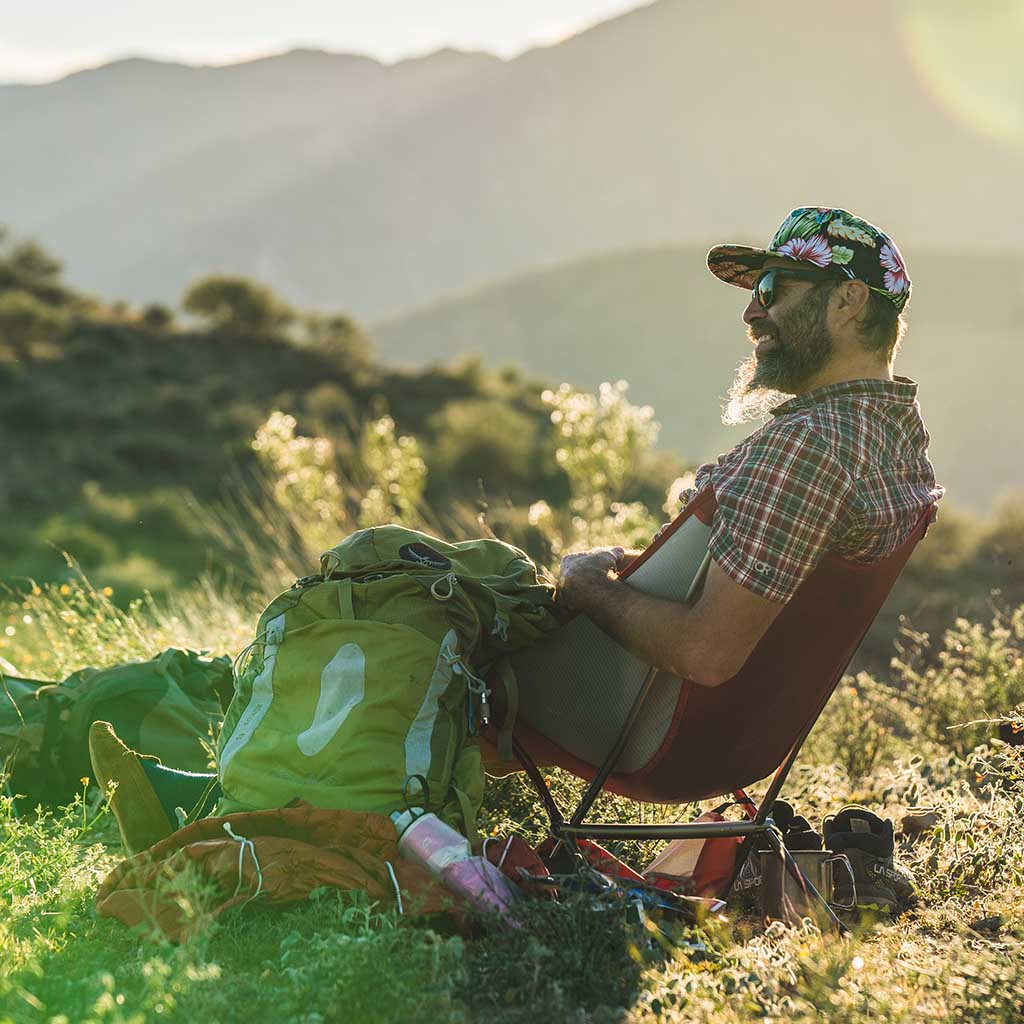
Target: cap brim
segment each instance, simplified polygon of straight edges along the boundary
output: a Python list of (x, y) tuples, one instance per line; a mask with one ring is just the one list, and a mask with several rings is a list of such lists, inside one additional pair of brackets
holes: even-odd
[(726, 283), (749, 290), (753, 287), (766, 259), (770, 255), (767, 250), (747, 246), (727, 244), (713, 247), (707, 254), (707, 265), (711, 273)]

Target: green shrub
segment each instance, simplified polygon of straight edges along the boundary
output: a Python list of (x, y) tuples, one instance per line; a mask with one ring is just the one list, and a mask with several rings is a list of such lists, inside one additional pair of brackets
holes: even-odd
[(878, 682), (863, 671), (854, 678), (844, 677), (812, 731), (805, 749), (805, 757), (816, 763), (841, 765), (851, 781), (858, 782), (873, 771), (879, 763), (893, 758), (916, 732), (917, 726), (913, 709), (894, 688)]
[(974, 777), (962, 780), (966, 791), (955, 801), (948, 792), (936, 805), (939, 825), (923, 836), (915, 845), (911, 861), (931, 900), (985, 897), (1001, 898), (1006, 892), (1019, 891), (1024, 885), (1024, 758), (1022, 748), (980, 747), (964, 765), (965, 775)]
[(481, 480), (486, 491), (502, 496), (515, 491), (528, 491), (536, 475), (535, 457), (538, 431), (535, 419), (501, 401), (489, 399), (471, 399), (447, 403), (429, 422), (429, 428), (435, 439), (432, 448), (431, 466), (435, 472), (468, 480)]
[(23, 359), (31, 357), (36, 346), (54, 343), (68, 323), (66, 313), (47, 304), (28, 291), (21, 289), (0, 292), (0, 353), (6, 350), (16, 358)]
[(1007, 714), (1024, 699), (1024, 605), (1012, 611), (997, 611), (988, 626), (961, 618), (945, 633), (936, 664), (931, 662), (926, 641), (919, 638), (894, 665), (907, 697), (916, 707), (922, 735), (963, 755), (995, 734), (991, 720)]
[(552, 534), (561, 526), (566, 550), (616, 544), (631, 547), (647, 543), (657, 528), (657, 521), (641, 503), (621, 501), (623, 490), (656, 441), (659, 430), (652, 408), (633, 406), (626, 398), (628, 383), (621, 381), (614, 384), (602, 384), (597, 395), (581, 392), (564, 383), (556, 391), (544, 391), (542, 398), (550, 407), (556, 443), (555, 460), (570, 479), (569, 521), (562, 526), (547, 508), (538, 505), (532, 517), (538, 526), (550, 517)]
[(211, 275), (196, 282), (188, 288), (182, 300), (182, 309), (201, 319), (209, 329), (242, 338), (247, 336), (257, 338), (276, 334), (288, 326), (295, 318), (295, 312), (268, 288), (242, 277), (223, 275)]
[(36, 530), (37, 543), (50, 546), (61, 551), (73, 552), (76, 559), (90, 570), (101, 564), (114, 561), (117, 556), (118, 545), (114, 539), (86, 523), (71, 519), (66, 515), (62, 514), (51, 517)]
[(387, 415), (367, 425), (362, 436), (359, 461), (363, 485), (363, 492), (358, 519), (360, 527), (364, 527), (393, 522), (415, 527), (421, 520), (421, 503), (426, 482), (427, 468), (421, 456), (419, 443), (415, 437), (404, 435), (396, 436), (395, 422)]

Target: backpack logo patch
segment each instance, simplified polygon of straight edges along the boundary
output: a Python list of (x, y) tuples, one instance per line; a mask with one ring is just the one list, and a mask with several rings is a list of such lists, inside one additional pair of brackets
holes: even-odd
[(424, 543), (417, 542), (404, 545), (399, 551), (399, 555), (403, 560), (410, 561), (436, 569), (450, 569), (452, 564), (447, 557)]
[(343, 644), (322, 672), (319, 697), (313, 720), (309, 728), (298, 735), (296, 740), (299, 750), (308, 757), (316, 756), (331, 742), (351, 712), (365, 698), (365, 654), (355, 642)]

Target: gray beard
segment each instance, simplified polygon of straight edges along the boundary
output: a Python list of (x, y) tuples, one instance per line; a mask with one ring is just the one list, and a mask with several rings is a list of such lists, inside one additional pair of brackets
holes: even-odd
[[(722, 423), (735, 426), (754, 419), (765, 419), (774, 408), (789, 399), (827, 363), (834, 350), (834, 343), (828, 332), (825, 315), (829, 292), (816, 287), (810, 291), (799, 304), (779, 319), (775, 333), (776, 348), (760, 361), (753, 353), (738, 366), (722, 414)], [(748, 329), (748, 335), (753, 341), (753, 331)]]
[(737, 368), (733, 381), (728, 390), (726, 403), (722, 408), (721, 422), (726, 425), (738, 425), (757, 419), (766, 420), (772, 409), (793, 397), (793, 395), (770, 387), (754, 383), (758, 364), (756, 356), (750, 354)]

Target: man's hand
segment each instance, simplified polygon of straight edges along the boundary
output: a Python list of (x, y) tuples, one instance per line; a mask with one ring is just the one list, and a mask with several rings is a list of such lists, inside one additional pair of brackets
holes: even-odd
[(585, 585), (587, 579), (599, 578), (607, 579), (610, 573), (620, 569), (626, 556), (625, 550), (621, 547), (608, 547), (566, 555), (561, 563), (557, 594), (557, 599), (572, 608), (576, 607), (574, 596), (579, 594), (580, 584)]
[(643, 661), (702, 686), (716, 686), (735, 676), (784, 604), (766, 599), (734, 581), (712, 560), (701, 596), (694, 606), (642, 593), (610, 575), (623, 567), (633, 555), (620, 548), (605, 548), (568, 556), (563, 560), (558, 592), (558, 602), (586, 615), (598, 626)]

